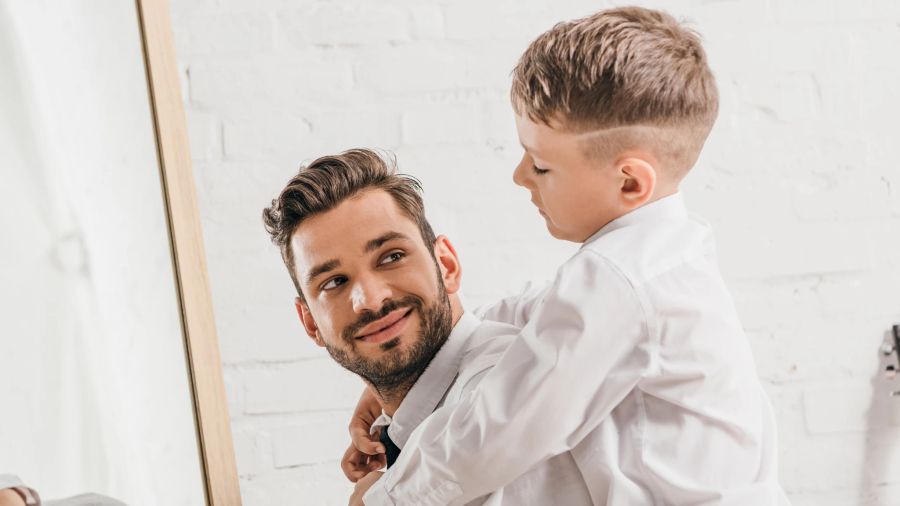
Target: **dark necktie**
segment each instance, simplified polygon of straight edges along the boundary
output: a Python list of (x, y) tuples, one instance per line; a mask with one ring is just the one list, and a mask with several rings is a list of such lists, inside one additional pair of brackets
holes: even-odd
[(380, 436), (380, 441), (385, 445), (386, 453), (387, 467), (390, 468), (394, 463), (402, 450), (391, 440), (388, 434), (388, 426), (384, 426), (381, 431)]

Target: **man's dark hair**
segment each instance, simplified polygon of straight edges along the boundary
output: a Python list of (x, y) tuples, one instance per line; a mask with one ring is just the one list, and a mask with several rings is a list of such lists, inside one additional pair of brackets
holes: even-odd
[(414, 177), (397, 172), (395, 158), (380, 155), (374, 151), (366, 149), (352, 149), (337, 155), (321, 157), (301, 169), (288, 183), (277, 198), (272, 200), (271, 206), (263, 210), (264, 225), (274, 243), (278, 246), (301, 300), (305, 299), (295, 272), (295, 264), (290, 244), (291, 238), (299, 225), (307, 218), (333, 209), (346, 200), (369, 190), (383, 190), (392, 197), (402, 212), (417, 224), (422, 239), (431, 252), (436, 239), (435, 235), (425, 216), (421, 183)]

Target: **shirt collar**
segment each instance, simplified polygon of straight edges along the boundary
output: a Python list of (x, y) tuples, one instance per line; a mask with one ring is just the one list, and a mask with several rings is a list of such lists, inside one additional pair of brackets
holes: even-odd
[(613, 220), (604, 226), (583, 242), (583, 246), (593, 242), (612, 231), (644, 222), (671, 219), (686, 219), (688, 215), (681, 192), (677, 192), (640, 207)]
[(383, 413), (372, 424), (372, 432), (380, 426), (390, 425), (390, 438), (398, 447), (402, 448), (415, 428), (436, 409), (457, 377), (465, 349), (465, 345), (471, 335), (480, 324), (480, 320), (470, 313), (464, 312), (445, 342), (401, 402), (393, 417)]

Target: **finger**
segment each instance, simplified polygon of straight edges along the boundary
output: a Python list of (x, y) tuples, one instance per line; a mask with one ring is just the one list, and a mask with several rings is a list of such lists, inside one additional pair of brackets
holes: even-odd
[(356, 483), (363, 478), (372, 471), (365, 467), (359, 468), (351, 466), (346, 468), (343, 464), (342, 469), (345, 475), (351, 483)]
[(372, 472), (380, 470), (386, 467), (386, 455), (381, 454), (379, 455), (369, 456), (368, 462), (366, 468), (368, 472)]
[(369, 472), (368, 466), (369, 456), (359, 452), (351, 445), (345, 452), (344, 456), (341, 461), (341, 468), (345, 475), (351, 482), (355, 483)]
[(361, 470), (351, 471), (348, 476), (349, 476), (349, 480), (353, 483), (357, 483), (367, 475), (371, 472), (365, 468)]
[(350, 432), (352, 442), (354, 447), (361, 452), (370, 455), (382, 454), (386, 452), (384, 445), (378, 441), (373, 440), (366, 430), (357, 430), (356, 428), (352, 428)]

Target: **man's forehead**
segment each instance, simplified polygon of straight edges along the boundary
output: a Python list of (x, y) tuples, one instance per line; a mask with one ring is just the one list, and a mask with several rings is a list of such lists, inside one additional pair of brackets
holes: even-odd
[(314, 264), (331, 259), (338, 259), (345, 256), (365, 254), (374, 241), (391, 235), (390, 239), (412, 239), (417, 233), (417, 226), (406, 214), (402, 213), (392, 198), (384, 192), (349, 199), (333, 209), (311, 217), (303, 221), (292, 234), (290, 245), (298, 273), (308, 269)]

